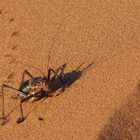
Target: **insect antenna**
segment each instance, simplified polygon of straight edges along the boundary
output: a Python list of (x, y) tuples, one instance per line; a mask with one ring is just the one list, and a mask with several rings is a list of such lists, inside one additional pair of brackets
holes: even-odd
[(29, 67), (33, 68), (37, 70), (41, 73), (42, 73), (43, 77), (45, 77), (45, 74), (38, 68), (32, 66), (26, 65)]
[(40, 69), (33, 66), (23, 64), (19, 63), (24, 66), (25, 66), (36, 69), (37, 70), (43, 75), (44, 78), (45, 76), (45, 75)]
[(60, 31), (64, 21), (67, 17), (68, 16), (64, 17), (60, 23), (59, 24), (57, 31), (54, 36), (53, 40), (49, 49), (49, 52), (47, 66), (47, 71), (48, 71), (50, 63), (51, 58), (51, 54), (54, 44), (56, 40), (56, 38)]

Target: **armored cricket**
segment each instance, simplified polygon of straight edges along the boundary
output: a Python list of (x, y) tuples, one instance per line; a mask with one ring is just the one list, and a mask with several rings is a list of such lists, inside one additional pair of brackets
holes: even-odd
[[(6, 84), (3, 84), (1, 89), (2, 97), (2, 115), (1, 119), (6, 119), (4, 113), (4, 88), (8, 88), (12, 90), (13, 92), (17, 94), (17, 98), (18, 98), (20, 103), (19, 104), (21, 115), (17, 120), (17, 123), (19, 123), (23, 122), (25, 118), (24, 119), (22, 103), (28, 100), (32, 101), (36, 101), (36, 100), (40, 99), (40, 97), (44, 96), (44, 93), (49, 96), (49, 94), (53, 92), (53, 89), (52, 84), (56, 77), (63, 83), (61, 84), (65, 84), (64, 78), (63, 80), (58, 74), (61, 69), (62, 68), (60, 68), (55, 71), (53, 69), (49, 68), (48, 70), (48, 74), (47, 76), (43, 75), (42, 77), (33, 77), (26, 69), (23, 73), (22, 79), (21, 82), (19, 89), (14, 88)], [(24, 81), (25, 74), (26, 76), (27, 75), (31, 78), (29, 79)], [(51, 73), (53, 73), (54, 74), (52, 78), (51, 77)]]
[[(94, 62), (94, 61), (82, 70), (80, 70), (80, 68), (83, 64), (83, 63), (75, 70), (74, 70), (70, 73), (68, 73), (64, 74), (64, 69), (66, 65), (67, 64), (65, 64), (58, 68), (54, 70), (51, 68), (49, 68), (49, 65), (51, 53), (52, 48), (57, 35), (62, 25), (62, 23), (60, 23), (60, 28), (58, 28), (51, 45), (49, 49), (47, 67), (47, 75), (46, 75), (39, 69), (35, 67), (31, 67), (34, 68), (43, 74), (41, 75), (43, 76), (36, 76), (34, 77), (27, 69), (23, 71), (23, 72), (19, 88), (17, 89), (7, 84), (3, 83), (1, 87), (1, 91), (2, 109), (2, 114), (1, 118), (3, 121), (1, 125), (4, 125), (5, 123), (6, 118), (4, 104), (4, 99), (5, 101), (4, 94), (4, 89), (7, 88), (14, 92), (16, 95), (16, 97), (12, 97), (19, 100), (20, 116), (17, 120), (17, 122), (18, 124), (23, 122), (25, 119), (26, 118), (23, 113), (23, 107), (22, 103), (28, 101), (36, 101), (42, 98), (42, 97), (46, 97), (50, 96), (56, 91), (55, 87), (54, 82), (59, 81), (61, 84), (61, 91), (65, 91), (63, 90), (68, 87), (82, 75), (82, 72), (86, 71)], [(26, 80), (25, 78), (26, 74), (30, 78)], [(70, 77), (72, 77), (72, 76), (76, 78), (71, 79), (71, 81), (70, 82)]]
[[(45, 74), (43, 72), (36, 68), (36, 69), (42, 73), (42, 76), (38, 77), (34, 77), (28, 70), (24, 70), (21, 81), (19, 88), (17, 89), (4, 83), (2, 84), (1, 89), (2, 108), (2, 114), (1, 118), (3, 121), (4, 122), (6, 118), (4, 111), (5, 110), (4, 105), (4, 90), (5, 88), (9, 88), (11, 90), (17, 95), (16, 98), (17, 99), (19, 99), (20, 114), (21, 114), (19, 118), (17, 119), (17, 123), (20, 123), (24, 121), (25, 119), (23, 112), (23, 110), (22, 103), (29, 100), (34, 101), (38, 100), (38, 99), (46, 94), (46, 96), (49, 96), (49, 94), (53, 93), (53, 82), (56, 78), (59, 79), (62, 84), (65, 84), (65, 80), (59, 75), (59, 73), (62, 69), (61, 67), (55, 70), (54, 70), (51, 68), (49, 68), (49, 63), (51, 52), (52, 47), (59, 30), (60, 30), (62, 24), (60, 22), (60, 29), (59, 27), (54, 37), (52, 44), (51, 43), (48, 59), (48, 64), (47, 68), (48, 72), (46, 77)], [(25, 77), (26, 75), (30, 77), (29, 79), (25, 80)], [(4, 124), (3, 122), (2, 124)], [(62, 75), (62, 72), (61, 73)]]

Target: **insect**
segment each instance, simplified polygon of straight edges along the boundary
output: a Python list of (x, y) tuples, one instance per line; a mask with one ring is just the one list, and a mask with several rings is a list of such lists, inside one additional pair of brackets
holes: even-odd
[[(16, 98), (19, 99), (20, 115), (21, 116), (17, 118), (17, 123), (22, 123), (25, 119), (27, 117), (24, 117), (22, 103), (29, 100), (32, 101), (36, 101), (45, 96), (51, 96), (56, 90), (56, 88), (53, 83), (59, 80), (62, 84), (61, 89), (62, 87), (61, 91), (64, 91), (66, 87), (68, 87), (82, 75), (82, 72), (87, 70), (94, 62), (93, 62), (85, 68), (83, 70), (79, 70), (81, 66), (81, 65), (75, 70), (70, 73), (63, 74), (65, 73), (63, 72), (66, 65), (66, 64), (63, 65), (55, 70), (54, 70), (51, 68), (49, 68), (49, 64), (51, 53), (52, 47), (54, 42), (53, 40), (51, 47), (50, 45), (50, 50), (48, 58), (48, 65), (47, 67), (48, 73), (46, 76), (43, 72), (36, 68), (36, 70), (40, 71), (43, 74), (41, 75), (43, 76), (35, 77), (26, 69), (23, 73), (19, 88), (17, 89), (4, 83), (1, 88), (2, 107), (2, 115), (1, 119), (3, 120), (2, 125), (5, 124), (6, 117), (4, 111), (5, 113), (4, 102), (4, 89), (7, 88), (8, 88), (14, 92), (17, 96)], [(26, 75), (30, 77), (29, 79), (25, 80), (25, 77)], [(56, 37), (58, 33), (58, 32), (57, 32), (54, 37), (54, 41)], [(59, 86), (60, 85), (57, 85), (57, 90)], [(69, 77), (73, 77), (72, 79)], [(61, 28), (61, 23), (60, 26)], [(41, 120), (43, 119), (38, 119)], [(34, 66), (33, 68), (35, 68)], [(83, 63), (82, 64), (83, 66)]]
[[(58, 80), (59, 79), (62, 84), (65, 84), (65, 80), (61, 78), (58, 74), (61, 69), (62, 71), (62, 68), (61, 67), (56, 70), (54, 70), (50, 68), (48, 70), (48, 74), (46, 77), (43, 73), (43, 76), (37, 77), (33, 77), (26, 69), (23, 73), (21, 83), (19, 89), (14, 88), (6, 84), (3, 84), (1, 89), (2, 97), (2, 115), (1, 119), (5, 120), (4, 107), (4, 88), (8, 88), (12, 90), (13, 92), (17, 94), (17, 97), (15, 98), (18, 98), (20, 103), (19, 104), (21, 116), (17, 119), (17, 123), (19, 123), (23, 122), (25, 118), (24, 119), (22, 103), (28, 100), (33, 101), (35, 101), (39, 99), (44, 96), (44, 94), (48, 95), (48, 97), (50, 93), (53, 93), (53, 89), (52, 84), (53, 86), (53, 82), (57, 76)], [(30, 77), (29, 79), (24, 81), (25, 75), (28, 75)], [(53, 73), (53, 76), (50, 75)]]
[[(20, 115), (21, 114), (19, 118), (17, 119), (17, 123), (20, 123), (24, 121), (25, 119), (24, 115), (23, 114), (23, 110), (22, 103), (29, 100), (34, 101), (38, 100), (39, 99), (45, 95), (45, 96), (50, 94), (54, 92), (53, 82), (56, 78), (59, 79), (62, 84), (65, 84), (65, 80), (61, 78), (62, 77), (58, 74), (61, 70), (63, 71), (61, 67), (55, 70), (54, 70), (51, 68), (48, 69), (49, 65), (50, 56), (52, 47), (57, 36), (58, 32), (60, 29), (62, 25), (62, 23), (61, 23), (60, 22), (60, 26), (54, 37), (52, 44), (50, 47), (50, 50), (48, 58), (48, 67), (47, 65), (48, 73), (46, 77), (43, 72), (36, 68), (36, 69), (42, 73), (42, 76), (38, 77), (35, 77), (31, 75), (29, 71), (25, 70), (24, 71), (22, 77), (21, 84), (20, 82), (20, 87), (18, 89), (14, 88), (13, 87), (6, 84), (2, 84), (1, 90), (2, 106), (2, 115), (1, 119), (3, 120), (2, 125), (3, 125), (6, 119), (4, 111), (4, 90), (5, 88), (9, 88), (11, 90), (18, 95), (15, 97), (19, 99)], [(25, 75), (29, 75), (27, 76), (31, 77), (27, 80), (25, 80)], [(14, 33), (16, 32), (13, 33), (14, 35), (18, 32)], [(64, 21), (64, 19), (63, 18), (62, 22)], [(52, 75), (53, 73), (53, 77)], [(62, 75), (62, 72), (61, 73)]]

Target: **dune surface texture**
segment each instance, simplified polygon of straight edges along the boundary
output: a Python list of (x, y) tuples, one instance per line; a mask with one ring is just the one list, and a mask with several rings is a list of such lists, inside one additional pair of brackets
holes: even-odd
[[(58, 88), (52, 97), (48, 97), (32, 103), (28, 102), (23, 104), (23, 108), (25, 119), (21, 124), (17, 124), (16, 121), (20, 114), (20, 110), (18, 105), (19, 101), (10, 98), (16, 94), (9, 89), (4, 88), (5, 100), (5, 113), (6, 119), (4, 125), (0, 125), (0, 140), (140, 140), (140, 0), (0, 0), (0, 86), (4, 83), (16, 88), (19, 88), (23, 72), (26, 68), (33, 76), (41, 76), (41, 73), (36, 69), (40, 69), (46, 76), (48, 73), (48, 67), (55, 70), (63, 65), (64, 69), (64, 75), (70, 85), (62, 90)], [(0, 95), (0, 110), (2, 107), (2, 99)]]

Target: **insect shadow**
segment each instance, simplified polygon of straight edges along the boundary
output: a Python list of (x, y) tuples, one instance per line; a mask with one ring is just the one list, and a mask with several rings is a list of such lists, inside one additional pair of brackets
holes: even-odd
[[(54, 79), (52, 83), (53, 91), (52, 93), (48, 94), (47, 95), (44, 91), (44, 95), (43, 93), (38, 100), (40, 100), (38, 104), (31, 109), (27, 114), (26, 116), (25, 114), (25, 119), (42, 103), (46, 100), (46, 98), (55, 96), (59, 96), (59, 95), (63, 94), (66, 89), (71, 87), (76, 81), (80, 79), (85, 72), (94, 64), (94, 60), (93, 62), (86, 66), (87, 67), (82, 68), (82, 66), (83, 66), (85, 62), (81, 63), (76, 69), (70, 72), (66, 73), (64, 73), (65, 70), (67, 65), (66, 63), (56, 69), (56, 71), (59, 71), (61, 69), (59, 76), (65, 81), (65, 84), (62, 84), (59, 79), (60, 78), (54, 77), (53, 77)], [(6, 116), (6, 118), (16, 109), (20, 106), (18, 105), (10, 111)], [(59, 93), (56, 91), (60, 91)]]
[[(53, 87), (54, 93), (51, 94), (54, 95), (55, 95), (55, 92), (59, 90), (61, 91), (59, 92), (61, 93), (57, 94), (57, 96), (64, 92), (66, 88), (68, 88), (72, 86), (75, 82), (81, 78), (84, 73), (85, 72), (92, 66), (94, 62), (90, 63), (90, 64), (83, 68), (81, 68), (85, 62), (83, 62), (83, 63), (79, 65), (76, 69), (70, 72), (66, 73), (64, 73), (65, 67), (66, 69), (67, 64), (65, 64), (61, 66), (62, 70), (60, 74), (61, 78), (65, 80), (64, 81), (67, 83), (63, 84), (62, 84), (58, 78), (54, 80), (56, 81), (53, 82)], [(58, 70), (60, 68), (59, 66)]]
[[(80, 79), (85, 72), (94, 64), (94, 61), (90, 63), (90, 64), (83, 68), (81, 68), (85, 62), (84, 62), (81, 64), (74, 70), (70, 72), (66, 73), (64, 73), (65, 69), (67, 65), (66, 63), (61, 66), (55, 70), (62, 68), (60, 69), (62, 70), (59, 76), (63, 79), (64, 79), (66, 83), (64, 84), (62, 84), (58, 78), (55, 78), (55, 79), (52, 84), (53, 84), (53, 91), (54, 91), (53, 93), (48, 95), (44, 94), (44, 96), (43, 96), (39, 99), (45, 98), (42, 100), (41, 101), (41, 102), (36, 105), (26, 116), (26, 119), (30, 114), (30, 113), (36, 109), (44, 100), (49, 97), (58, 96), (62, 94), (63, 94), (66, 89), (66, 88), (70, 88), (76, 81)], [(59, 91), (60, 89), (60, 91), (56, 96), (57, 91)]]

